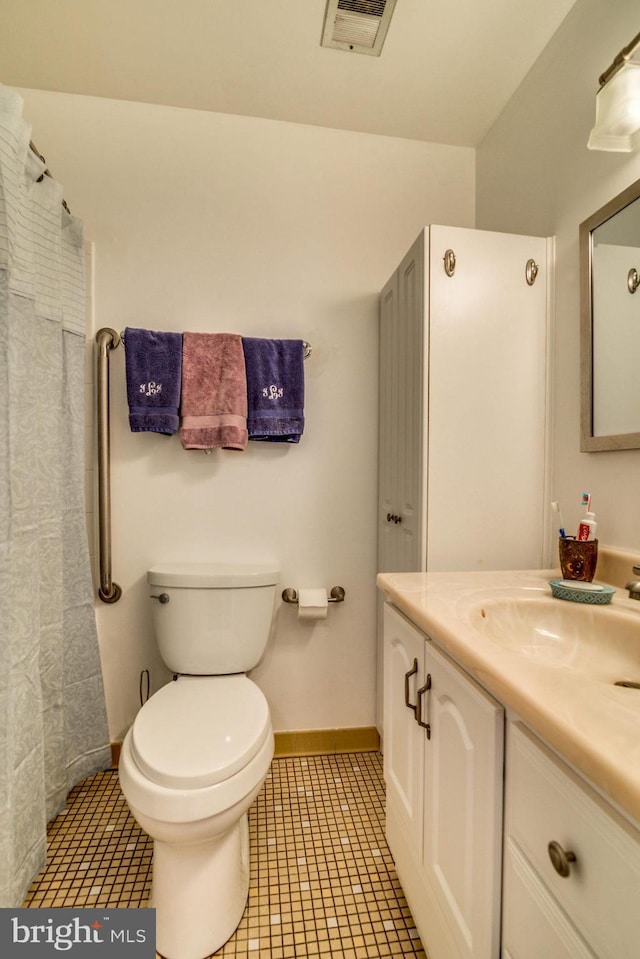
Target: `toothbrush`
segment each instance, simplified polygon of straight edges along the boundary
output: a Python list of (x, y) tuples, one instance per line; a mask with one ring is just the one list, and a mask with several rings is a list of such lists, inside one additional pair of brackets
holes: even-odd
[(591, 494), (586, 492), (582, 493), (582, 506), (584, 506), (586, 512), (590, 511), (591, 501)]
[(551, 504), (552, 511), (557, 514), (559, 527), (558, 533), (562, 539), (566, 539), (566, 533), (563, 524), (562, 514), (559, 505), (557, 501), (553, 501)]

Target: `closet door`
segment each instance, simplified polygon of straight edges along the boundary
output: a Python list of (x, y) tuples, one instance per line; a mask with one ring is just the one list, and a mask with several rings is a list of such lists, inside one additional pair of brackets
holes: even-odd
[[(429, 454), (427, 566), (428, 570), (539, 568), (543, 563), (545, 448), (546, 409), (545, 400), (547, 275), (546, 239), (433, 225), (430, 229), (430, 281)], [(447, 249), (455, 253), (455, 272), (449, 277), (442, 266)], [(539, 266), (534, 284), (527, 283), (526, 266), (530, 259)]]
[(379, 545), (378, 570), (383, 571), (412, 571), (424, 569), (426, 541), (424, 523), (425, 494), (424, 473), (425, 376), (426, 363), (425, 352), (425, 235), (423, 231), (402, 261), (394, 276), (384, 288), (381, 299), (380, 332), (380, 448)]
[(399, 406), (398, 335), (398, 271), (396, 271), (383, 289), (380, 302), (379, 373), (379, 481), (378, 504), (378, 571), (396, 571), (400, 556), (397, 548), (398, 538), (394, 521), (398, 497), (398, 483), (397, 468), (399, 435), (396, 424)]
[(425, 346), (428, 341), (428, 320), (426, 316), (425, 259), (428, 237), (424, 230), (402, 262), (399, 269), (399, 374), (400, 380), (398, 422), (399, 444), (397, 465), (400, 513), (399, 531), (401, 543), (402, 570), (423, 570), (425, 566), (426, 533), (425, 528), (425, 437), (427, 360)]

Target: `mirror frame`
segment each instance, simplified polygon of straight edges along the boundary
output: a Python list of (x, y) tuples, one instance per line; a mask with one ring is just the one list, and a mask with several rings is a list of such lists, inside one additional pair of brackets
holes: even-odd
[(593, 436), (593, 340), (592, 235), (593, 231), (640, 197), (640, 180), (637, 180), (582, 223), (579, 228), (581, 340), (581, 452), (604, 451), (640, 448), (640, 431), (631, 433)]

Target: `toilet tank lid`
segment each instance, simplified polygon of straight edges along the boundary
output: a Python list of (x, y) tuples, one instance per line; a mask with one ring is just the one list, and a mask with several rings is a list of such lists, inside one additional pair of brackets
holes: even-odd
[(148, 584), (156, 586), (171, 586), (187, 588), (245, 588), (275, 585), (279, 580), (279, 571), (275, 565), (267, 564), (215, 563), (205, 563), (191, 562), (158, 564), (149, 570), (147, 576)]

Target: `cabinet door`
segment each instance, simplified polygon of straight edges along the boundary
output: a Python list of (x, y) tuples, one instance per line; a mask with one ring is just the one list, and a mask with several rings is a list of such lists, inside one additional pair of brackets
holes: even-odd
[[(497, 959), (499, 951), (502, 811), (503, 746), (504, 724), (502, 707), (453, 663), (427, 643), (425, 655), (425, 672), (431, 676), (431, 688), (425, 700), (424, 718), (430, 723), (430, 738), (426, 740), (424, 773), (425, 817), (423, 860), (427, 883), (457, 944), (457, 954), (463, 959)], [(428, 953), (430, 932), (428, 928), (423, 934)], [(439, 959), (434, 948), (433, 959)]]
[(419, 236), (382, 292), (380, 308), (380, 392), (378, 566), (379, 571), (412, 571), (424, 569), (426, 536), (424, 527), (425, 489), (424, 477), (425, 367), (425, 232)]
[(423, 821), (423, 801), (422, 797), (424, 752), (422, 732), (416, 721), (414, 708), (424, 663), (424, 635), (407, 622), (396, 610), (384, 605), (384, 771), (388, 800), (398, 812), (401, 827), (419, 848), (422, 843)]

